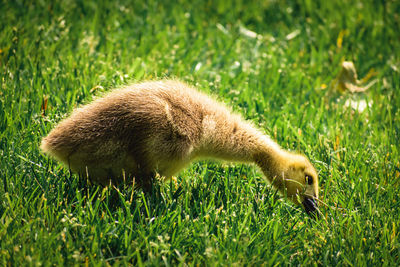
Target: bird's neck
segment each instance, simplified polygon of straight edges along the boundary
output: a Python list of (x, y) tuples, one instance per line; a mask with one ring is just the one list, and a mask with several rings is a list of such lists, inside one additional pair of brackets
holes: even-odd
[(262, 170), (267, 178), (274, 183), (280, 183), (276, 174), (279, 168), (284, 152), (277, 143), (276, 143), (269, 137), (258, 130), (252, 125), (242, 120), (238, 117), (231, 118), (224, 120), (217, 120), (210, 116), (203, 119), (203, 131), (201, 143), (198, 152), (198, 156), (202, 158), (216, 158), (224, 160), (242, 162), (251, 162), (257, 164)]

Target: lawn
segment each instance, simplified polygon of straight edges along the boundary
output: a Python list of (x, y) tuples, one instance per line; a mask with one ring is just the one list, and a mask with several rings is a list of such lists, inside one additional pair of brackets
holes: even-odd
[[(93, 266), (116, 265), (239, 265), (315, 265), (400, 266), (400, 2), (395, 0), (335, 1), (244, 1), (191, 1), (88, 1), (84, 0), (46, 1), (3, 1), (0, 7), (0, 266), (85, 265)], [(215, 96), (251, 121), (285, 148), (306, 154), (319, 171), (322, 218), (313, 221), (302, 209), (289, 203), (268, 184), (255, 166), (214, 161), (196, 162), (179, 174), (175, 182), (157, 183), (152, 194), (148, 195), (127, 186), (108, 188), (88, 184), (62, 165), (41, 153), (39, 149), (40, 140), (64, 117), (76, 107), (113, 88), (134, 82), (162, 78), (177, 78)], [(343, 61), (353, 61), (359, 80), (367, 75), (373, 84), (364, 93), (338, 92), (336, 85)]]

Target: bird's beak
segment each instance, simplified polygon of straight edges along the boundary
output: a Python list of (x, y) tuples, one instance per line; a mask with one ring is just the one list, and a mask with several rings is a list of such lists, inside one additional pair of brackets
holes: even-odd
[(317, 209), (317, 203), (315, 199), (313, 198), (306, 197), (302, 203), (308, 215), (315, 219), (319, 215)]

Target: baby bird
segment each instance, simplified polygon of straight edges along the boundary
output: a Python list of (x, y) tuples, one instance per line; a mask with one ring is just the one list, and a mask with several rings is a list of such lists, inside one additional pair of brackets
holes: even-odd
[(231, 113), (228, 108), (184, 83), (173, 80), (163, 80), (139, 83), (115, 90), (89, 104), (77, 109), (67, 118), (62, 121), (42, 140), (41, 150), (64, 163), (73, 171), (103, 185), (114, 184), (130, 180), (147, 191), (151, 189), (153, 178), (157, 173), (168, 179), (195, 159), (214, 158), (231, 161), (255, 163), (274, 186), (296, 204), (302, 204), (308, 213), (314, 214), (317, 208), (318, 192), (318, 176), (316, 170), (306, 157), (283, 150), (280, 146), (258, 130), (250, 123), (245, 121), (238, 115)]

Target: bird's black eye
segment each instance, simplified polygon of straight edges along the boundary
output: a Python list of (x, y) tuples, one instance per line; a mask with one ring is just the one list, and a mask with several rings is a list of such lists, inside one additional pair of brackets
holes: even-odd
[(307, 175), (306, 175), (305, 179), (306, 177), (306, 183), (307, 181), (308, 185), (312, 185), (313, 183), (313, 178), (311, 176)]

